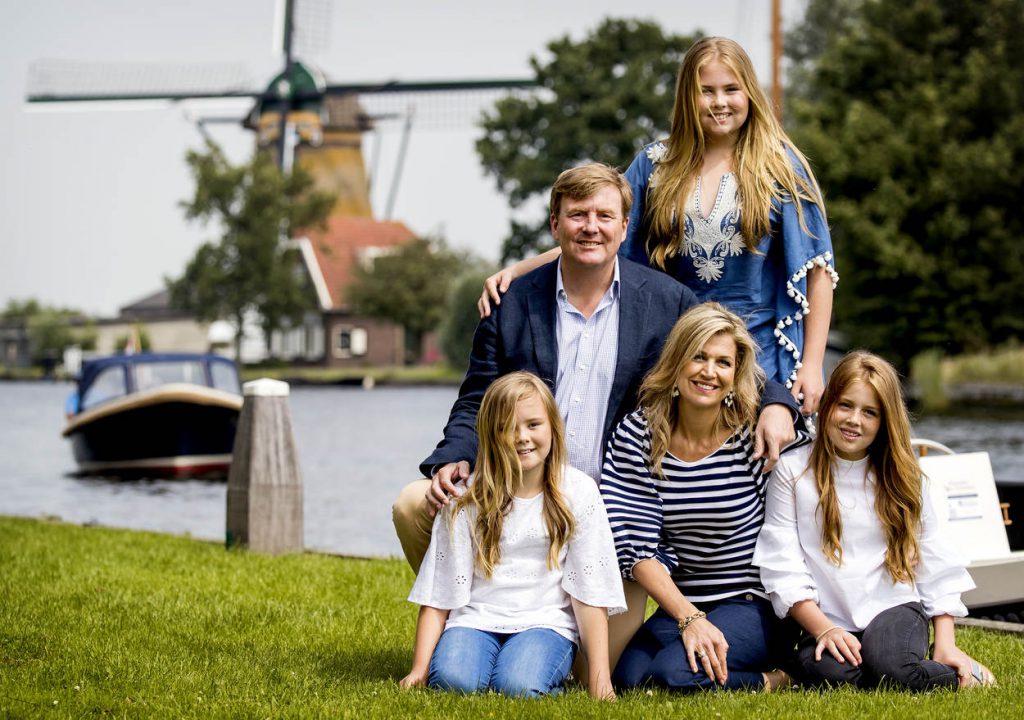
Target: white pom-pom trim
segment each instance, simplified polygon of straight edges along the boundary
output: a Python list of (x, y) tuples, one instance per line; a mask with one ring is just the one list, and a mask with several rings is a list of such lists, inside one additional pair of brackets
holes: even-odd
[(816, 267), (821, 267), (826, 269), (831, 276), (833, 290), (837, 287), (839, 280), (839, 275), (829, 263), (832, 259), (831, 251), (827, 251), (809, 260), (797, 269), (787, 282), (787, 294), (799, 307), (798, 311), (779, 320), (774, 331), (779, 345), (785, 347), (792, 355), (795, 361), (794, 369), (786, 382), (786, 387), (791, 387), (797, 376), (797, 371), (803, 366), (800, 361), (801, 351), (795, 344), (784, 332), (784, 328), (801, 323), (811, 310), (808, 298), (795, 285), (805, 278), (810, 270)]

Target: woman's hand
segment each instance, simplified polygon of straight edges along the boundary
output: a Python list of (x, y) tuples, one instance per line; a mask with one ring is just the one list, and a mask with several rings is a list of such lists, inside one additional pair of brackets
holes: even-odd
[(793, 396), (801, 405), (801, 414), (808, 416), (817, 411), (824, 388), (822, 368), (812, 363), (805, 363), (799, 368), (791, 390)]
[(409, 689), (415, 687), (422, 687), (426, 686), (428, 673), (426, 670), (420, 670), (414, 667), (410, 672), (410, 673), (399, 681), (400, 688), (405, 689)]
[(681, 633), (682, 640), (691, 671), (698, 672), (698, 662), (707, 675), (721, 685), (726, 683), (728, 676), (727, 663), (728, 643), (722, 633), (715, 625), (705, 618), (700, 618), (692, 622)]
[(505, 293), (513, 280), (517, 277), (515, 273), (516, 265), (514, 264), (500, 270), (487, 278), (484, 282), (484, 289), (478, 301), (478, 308), (481, 319), (489, 316), (491, 312), (490, 301), (493, 301), (495, 305), (500, 305), (501, 295)]
[(852, 666), (857, 667), (861, 664), (861, 643), (856, 637), (847, 631), (837, 626), (833, 626), (824, 632), (818, 640), (815, 652), (815, 660), (820, 661), (824, 651), (828, 650), (839, 663), (849, 662)]

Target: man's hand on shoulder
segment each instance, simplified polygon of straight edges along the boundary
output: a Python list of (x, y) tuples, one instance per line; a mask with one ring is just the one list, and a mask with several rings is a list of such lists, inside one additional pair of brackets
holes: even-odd
[(754, 459), (765, 458), (765, 472), (771, 471), (778, 461), (782, 449), (794, 441), (796, 437), (793, 412), (788, 406), (781, 404), (771, 404), (764, 407), (759, 417), (755, 433)]
[(455, 487), (456, 482), (469, 480), (470, 468), (468, 461), (460, 461), (456, 463), (449, 463), (442, 466), (434, 473), (430, 487), (426, 494), (426, 498), (431, 515), (436, 515), (437, 511), (448, 503), (451, 498), (456, 496), (458, 492)]

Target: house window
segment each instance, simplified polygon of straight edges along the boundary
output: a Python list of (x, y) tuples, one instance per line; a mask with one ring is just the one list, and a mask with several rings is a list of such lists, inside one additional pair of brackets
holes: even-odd
[(344, 358), (366, 356), (367, 348), (367, 331), (362, 328), (339, 327), (334, 329), (335, 341), (333, 345), (333, 353), (335, 357)]

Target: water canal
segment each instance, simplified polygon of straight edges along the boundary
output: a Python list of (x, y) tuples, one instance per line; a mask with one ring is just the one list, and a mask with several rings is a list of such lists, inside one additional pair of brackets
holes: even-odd
[[(417, 466), (437, 442), (457, 389), (446, 387), (360, 389), (333, 387), (295, 387), (289, 400), (305, 488), (305, 540), (307, 548), (345, 554), (371, 556), (399, 555), (401, 551), (391, 526), (389, 505), (401, 486), (418, 475)], [(70, 446), (59, 434), (63, 426), (62, 407), (70, 384), (37, 382), (0, 382), (0, 515), (60, 517), (64, 521), (175, 533), (219, 541), (225, 534), (226, 483), (192, 480), (152, 480), (130, 481), (76, 477)], [(997, 480), (1024, 480), (1024, 411), (919, 418), (914, 433), (944, 443), (959, 452), (986, 450), (990, 455)]]

